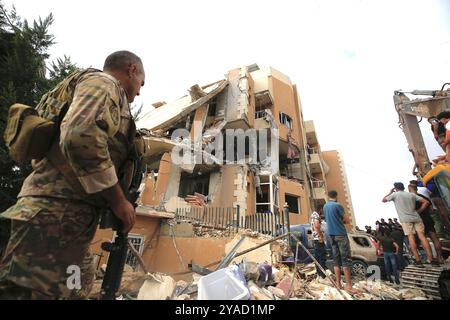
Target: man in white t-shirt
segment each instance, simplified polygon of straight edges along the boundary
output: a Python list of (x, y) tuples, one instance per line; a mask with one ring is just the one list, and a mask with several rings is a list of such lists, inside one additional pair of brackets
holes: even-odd
[[(415, 240), (415, 234), (417, 234), (426, 253), (427, 257), (427, 263), (433, 263), (433, 258), (431, 248), (424, 234), (425, 228), (421, 218), (420, 218), (419, 213), (425, 210), (428, 205), (426, 200), (414, 194), (406, 192), (403, 183), (399, 182), (394, 183), (394, 187), (389, 194), (384, 197), (382, 201), (385, 203), (389, 201), (393, 201), (395, 205), (403, 230), (408, 239), (411, 250), (416, 260), (415, 265), (419, 267), (423, 267), (417, 248)], [(415, 206), (417, 201), (421, 202), (421, 207), (416, 211)]]
[[(323, 205), (318, 205), (316, 210), (311, 215), (310, 221), (312, 234), (314, 253), (314, 257), (319, 263), (323, 269), (326, 269), (326, 255), (325, 238), (325, 234), (322, 223)], [(325, 274), (322, 272), (318, 266), (316, 266), (317, 273), (320, 277), (325, 278)]]

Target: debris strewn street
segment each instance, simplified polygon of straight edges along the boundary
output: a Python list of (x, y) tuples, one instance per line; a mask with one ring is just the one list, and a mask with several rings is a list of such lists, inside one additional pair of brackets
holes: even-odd
[[(236, 256), (228, 265), (222, 264), (222, 268), (215, 270), (211, 268), (202, 268), (204, 273), (206, 269), (209, 274), (203, 275), (193, 272), (189, 281), (181, 280), (175, 281), (173, 277), (159, 273), (150, 273), (136, 272), (126, 265), (119, 294), (122, 300), (198, 300), (200, 291), (209, 298), (214, 297), (220, 299), (237, 299), (241, 298), (253, 300), (432, 300), (424, 291), (379, 280), (362, 279), (357, 277), (352, 278), (356, 292), (351, 294), (347, 291), (336, 288), (331, 281), (336, 279), (332, 271), (326, 270), (326, 278), (318, 277), (314, 263), (302, 264), (295, 264), (292, 260), (286, 259), (285, 255), (289, 251), (284, 240), (280, 239), (270, 242), (273, 237), (255, 233), (249, 230), (241, 230), (226, 246), (223, 262), (227, 257)], [(103, 265), (98, 274), (89, 299), (97, 299), (100, 295)], [(217, 290), (217, 283), (221, 283), (225, 283), (234, 290)], [(197, 236), (209, 237), (211, 233), (202, 233)]]

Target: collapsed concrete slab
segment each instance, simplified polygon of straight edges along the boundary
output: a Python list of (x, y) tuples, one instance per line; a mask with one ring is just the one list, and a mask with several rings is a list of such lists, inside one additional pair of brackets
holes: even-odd
[[(271, 263), (272, 257), (272, 253), (270, 244), (266, 245), (243, 255), (232, 260), (232, 263), (240, 263), (244, 259), (250, 262), (262, 263), (264, 262)], [(244, 250), (252, 248), (266, 241), (266, 239), (250, 238), (246, 237), (239, 247), (238, 252), (244, 251)], [(228, 254), (233, 247), (237, 244), (241, 237), (241, 235), (237, 234), (232, 241), (226, 244), (225, 249), (225, 254)]]
[(212, 99), (224, 89), (228, 84), (227, 80), (221, 80), (217, 82), (202, 88), (201, 87), (203, 95), (194, 94), (185, 96), (171, 103), (164, 104), (153, 110), (139, 120), (137, 123), (137, 128), (145, 128), (153, 131), (158, 130), (162, 131), (166, 130), (175, 123), (180, 120), (181, 120), (189, 114)]
[(137, 300), (165, 300), (172, 297), (176, 284), (175, 280), (172, 277), (164, 275), (157, 274), (153, 275), (147, 275), (147, 278), (139, 290)]

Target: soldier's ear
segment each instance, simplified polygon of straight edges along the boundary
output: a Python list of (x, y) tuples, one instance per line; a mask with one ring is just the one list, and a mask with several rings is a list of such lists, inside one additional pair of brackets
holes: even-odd
[(128, 74), (129, 78), (131, 78), (137, 74), (138, 72), (138, 68), (136, 64), (130, 64), (130, 66), (128, 70), (129, 70)]

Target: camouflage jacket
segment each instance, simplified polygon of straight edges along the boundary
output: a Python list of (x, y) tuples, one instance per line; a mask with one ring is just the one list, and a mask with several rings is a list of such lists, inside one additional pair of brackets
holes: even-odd
[[(91, 68), (88, 72), (83, 72), (69, 85), (55, 90), (66, 90), (71, 102), (69, 109), (60, 126), (60, 136), (59, 147), (70, 165), (84, 190), (84, 193), (70, 185), (61, 172), (46, 158), (32, 162), (33, 171), (25, 180), (20, 193), (18, 197), (33, 196), (46, 196), (84, 201), (98, 206), (102, 206), (88, 195), (96, 193), (111, 187), (118, 182), (118, 171), (125, 162), (134, 138), (134, 125), (125, 92), (118, 80), (107, 74)], [(38, 105), (39, 112), (44, 113), (51, 109), (50, 105)], [(54, 92), (55, 95), (61, 95), (61, 92)]]

